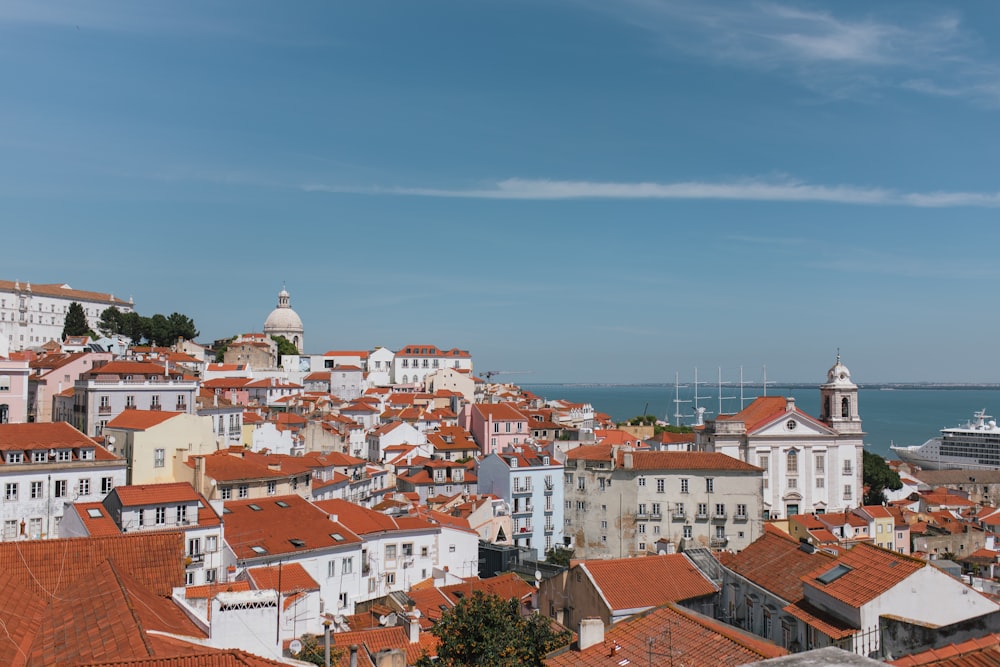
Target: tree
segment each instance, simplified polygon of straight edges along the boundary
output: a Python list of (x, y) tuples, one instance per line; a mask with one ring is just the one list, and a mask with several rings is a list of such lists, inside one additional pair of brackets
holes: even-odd
[(438, 659), (435, 663), (425, 654), (416, 664), (422, 667), (437, 665), (452, 667), (475, 665), (498, 667), (529, 665), (541, 666), (546, 654), (569, 643), (572, 637), (567, 631), (556, 633), (547, 619), (539, 614), (521, 615), (519, 601), (477, 591), (470, 596), (463, 597), (456, 606), (445, 611), (430, 631), (440, 640), (437, 652)]
[(546, 553), (546, 562), (551, 564), (568, 567), (574, 552), (572, 549), (556, 545)]
[(85, 312), (81, 304), (75, 301), (70, 303), (65, 319), (62, 335), (63, 340), (70, 336), (77, 336), (90, 335), (91, 333)]
[(863, 455), (863, 481), (867, 490), (863, 501), (865, 505), (881, 505), (886, 503), (884, 489), (897, 490), (903, 487), (898, 473), (890, 469), (884, 458), (876, 454), (864, 450)]
[(171, 344), (176, 343), (179, 338), (183, 338), (186, 340), (194, 340), (200, 333), (196, 328), (193, 320), (189, 317), (179, 313), (175, 312), (167, 317), (167, 321), (170, 339)]
[[(325, 665), (325, 641), (324, 637), (312, 634), (304, 634), (300, 639), (302, 646), (301, 650), (292, 656), (298, 660), (311, 663), (318, 665)], [(330, 662), (331, 665), (337, 664), (342, 656), (342, 650), (338, 647), (331, 645), (330, 650), (331, 657)]]
[(134, 343), (139, 343), (143, 338), (148, 328), (148, 324), (145, 318), (133, 311), (122, 314), (120, 319), (121, 323), (121, 328), (119, 333), (127, 337)]
[(277, 343), (278, 363), (280, 366), (281, 357), (287, 355), (298, 355), (299, 353), (298, 348), (293, 343), (283, 336), (277, 335), (272, 335), (271, 338)]
[(98, 330), (103, 336), (110, 337), (114, 335), (122, 333), (123, 323), (123, 314), (117, 307), (111, 306), (102, 312), (98, 322)]

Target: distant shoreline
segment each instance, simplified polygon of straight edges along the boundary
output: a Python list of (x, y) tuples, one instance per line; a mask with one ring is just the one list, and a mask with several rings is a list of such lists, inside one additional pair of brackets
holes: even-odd
[[(1000, 389), (1000, 383), (902, 383), (891, 382), (887, 383), (858, 383), (859, 389), (891, 390), (981, 390)], [(518, 386), (558, 387), (651, 387), (674, 388), (674, 383), (621, 383), (581, 382), (535, 382), (525, 383)], [(816, 388), (821, 383), (772, 383), (767, 384), (769, 390), (777, 388)], [(743, 386), (747, 388), (762, 388), (763, 384), (759, 382), (744, 382)], [(699, 386), (712, 387), (715, 383), (707, 382), (699, 382)], [(682, 388), (687, 386), (691, 383), (681, 383)], [(724, 386), (731, 388), (733, 383), (728, 383)]]

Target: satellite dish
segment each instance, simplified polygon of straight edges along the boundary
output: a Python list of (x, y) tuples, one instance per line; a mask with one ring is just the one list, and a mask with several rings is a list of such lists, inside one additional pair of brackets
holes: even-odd
[(293, 654), (298, 654), (302, 649), (302, 642), (297, 639), (293, 639), (289, 644), (289, 651)]
[(542, 578), (542, 574), (540, 570), (535, 570), (534, 575), (535, 580), (539, 580)]
[(107, 436), (107, 441), (111, 444), (113, 445), (114, 444), (116, 440), (114, 435), (111, 435)]

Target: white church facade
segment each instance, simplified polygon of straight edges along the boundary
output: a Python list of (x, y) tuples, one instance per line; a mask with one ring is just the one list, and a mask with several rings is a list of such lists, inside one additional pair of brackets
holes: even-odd
[(822, 410), (819, 418), (808, 415), (795, 406), (795, 398), (776, 396), (758, 398), (738, 413), (707, 420), (703, 429), (697, 433), (697, 449), (723, 453), (763, 469), (763, 509), (765, 518), (786, 518), (794, 514), (841, 512), (863, 503), (863, 431), (858, 409), (858, 388), (838, 356), (835, 365), (828, 371), (827, 382), (820, 386)]

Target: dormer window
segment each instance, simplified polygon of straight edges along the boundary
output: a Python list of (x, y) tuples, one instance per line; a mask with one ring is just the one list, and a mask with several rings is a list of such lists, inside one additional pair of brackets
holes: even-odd
[(14, 452), (7, 452), (5, 458), (6, 463), (10, 464), (14, 463), (18, 463), (18, 464), (23, 462), (23, 453), (19, 451)]
[(32, 462), (37, 463), (43, 463), (48, 460), (48, 456), (46, 451), (42, 450), (36, 450), (32, 452)]
[(56, 451), (56, 460), (61, 462), (68, 461), (72, 460), (72, 454), (71, 450), (66, 449), (62, 449)]
[(518, 462), (516, 458), (512, 457), (509, 459), (510, 467), (513, 468), (517, 468), (518, 466)]

